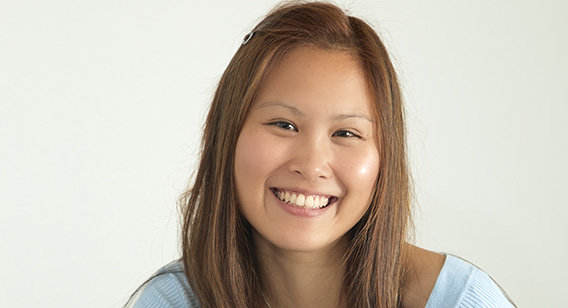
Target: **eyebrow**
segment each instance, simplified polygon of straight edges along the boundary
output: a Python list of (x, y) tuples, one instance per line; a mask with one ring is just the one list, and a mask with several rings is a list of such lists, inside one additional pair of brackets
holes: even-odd
[[(281, 102), (264, 102), (257, 107), (257, 109), (265, 108), (266, 107), (277, 106), (285, 108), (289, 110), (294, 114), (300, 117), (305, 117), (307, 116), (303, 113), (297, 108)], [(366, 120), (374, 124), (376, 122), (375, 121), (365, 114), (359, 113), (348, 113), (346, 114), (340, 114), (336, 115), (333, 119), (336, 120), (340, 120), (350, 118), (357, 118), (361, 119)]]

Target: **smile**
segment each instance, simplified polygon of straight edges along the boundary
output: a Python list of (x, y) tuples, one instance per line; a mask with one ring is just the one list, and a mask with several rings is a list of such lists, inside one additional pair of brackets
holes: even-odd
[(297, 192), (276, 188), (272, 188), (270, 189), (277, 198), (281, 201), (295, 207), (306, 209), (320, 209), (324, 208), (328, 206), (337, 200), (337, 197), (328, 195), (307, 195)]

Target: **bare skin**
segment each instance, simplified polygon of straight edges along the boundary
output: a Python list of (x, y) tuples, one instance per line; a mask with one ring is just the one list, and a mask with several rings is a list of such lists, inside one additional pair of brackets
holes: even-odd
[(257, 245), (258, 257), (262, 270), (262, 280), (266, 282), (268, 300), (270, 307), (288, 308), (286, 307), (340, 307), (339, 303), (343, 272), (340, 264), (342, 257), (338, 252), (343, 251), (341, 242), (335, 243), (330, 247), (314, 252), (301, 252), (285, 251), (278, 248), (266, 241), (260, 240)]
[[(261, 274), (263, 281), (267, 281), (267, 296), (270, 307), (278, 308), (297, 307), (348, 307), (348, 305), (339, 302), (343, 272), (339, 271), (341, 255), (331, 252), (340, 250), (342, 243), (337, 243), (334, 248), (316, 253), (288, 252), (282, 251), (265, 241), (259, 241), (259, 257), (263, 270)], [(413, 267), (410, 272), (406, 286), (403, 292), (403, 308), (420, 308), (425, 307), (445, 260), (445, 256), (413, 245), (409, 245)]]
[(410, 271), (406, 286), (403, 292), (403, 307), (408, 308), (420, 307), (421, 308), (425, 306), (435, 285), (436, 281), (445, 261), (445, 256), (441, 254), (434, 252), (415, 246), (409, 245), (413, 267)]
[[(344, 236), (361, 218), (369, 206), (379, 172), (380, 160), (376, 121), (373, 117), (373, 102), (363, 68), (359, 60), (349, 53), (310, 46), (301, 46), (291, 50), (269, 71), (245, 121), (239, 136), (235, 152), (235, 179), (242, 213), (255, 230), (255, 241), (263, 286), (269, 305), (274, 308), (301, 307), (350, 307), (349, 303), (340, 303), (344, 272), (341, 265), (345, 248)], [(424, 307), (442, 264), (444, 257), (409, 245), (414, 259), (407, 290), (403, 290), (405, 307)], [(304, 216), (292, 210), (273, 192), (286, 190), (308, 195), (305, 200), (317, 200), (318, 196), (333, 196), (336, 201), (324, 210)]]

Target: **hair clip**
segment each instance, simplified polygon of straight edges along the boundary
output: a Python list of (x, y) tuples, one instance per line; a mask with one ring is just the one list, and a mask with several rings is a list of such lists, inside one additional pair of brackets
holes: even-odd
[(248, 43), (253, 36), (255, 32), (253, 31), (245, 35), (244, 39), (243, 40), (242, 45), (244, 45)]

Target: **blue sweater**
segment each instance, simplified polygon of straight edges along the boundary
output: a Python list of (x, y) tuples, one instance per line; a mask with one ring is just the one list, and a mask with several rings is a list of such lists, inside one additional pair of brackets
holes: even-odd
[[(446, 259), (425, 308), (450, 307), (468, 308), (481, 307), (515, 307), (506, 294), (485, 272), (466, 261), (450, 254), (446, 254)], [(138, 299), (134, 304), (134, 308), (172, 308), (199, 307), (198, 301), (192, 292), (183, 271), (183, 264), (179, 261), (168, 264), (159, 270), (156, 277), (149, 281), (142, 291)]]

